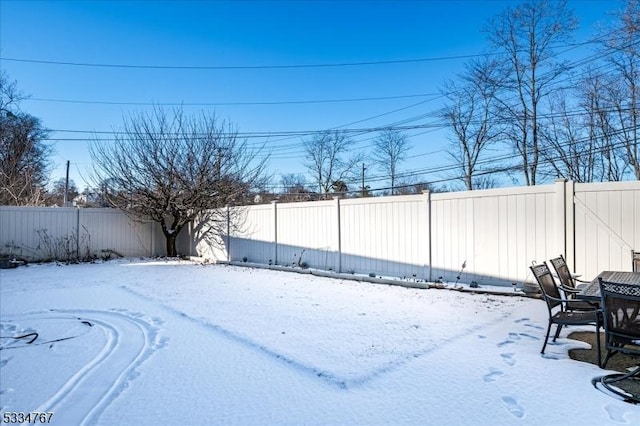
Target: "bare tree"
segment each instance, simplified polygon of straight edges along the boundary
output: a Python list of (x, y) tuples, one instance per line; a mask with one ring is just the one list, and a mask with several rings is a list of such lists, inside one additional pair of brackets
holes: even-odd
[(65, 178), (60, 178), (53, 183), (52, 189), (47, 195), (46, 201), (47, 205), (51, 205), (64, 206), (65, 191), (67, 195), (66, 198), (70, 201), (74, 199), (79, 193), (78, 189), (74, 181), (70, 179), (67, 187), (67, 183)]
[(19, 106), (20, 101), (24, 100), (26, 97), (17, 87), (17, 82), (11, 80), (5, 71), (0, 70), (0, 115), (15, 114)]
[(223, 207), (242, 203), (252, 188), (261, 186), (265, 160), (258, 160), (256, 151), (250, 150), (244, 142), (237, 139), (237, 131), (225, 122), (219, 122), (214, 115), (185, 116), (182, 110), (176, 109), (169, 113), (158, 108), (151, 113), (132, 115), (124, 119), (123, 131), (115, 134), (115, 141), (95, 141), (90, 149), (94, 165), (94, 179), (97, 184), (107, 182), (106, 197), (110, 204), (130, 214), (137, 219), (159, 222), (166, 241), (167, 256), (177, 256), (176, 239), (185, 225), (196, 220), (202, 225), (200, 237), (204, 238), (216, 234), (227, 235), (227, 217)]
[[(587, 134), (583, 137), (587, 142), (588, 147), (595, 150), (595, 162), (593, 166), (593, 181), (618, 181), (623, 179), (625, 172), (628, 167), (622, 147), (617, 144), (616, 137), (617, 131), (614, 127), (613, 111), (610, 107), (608, 97), (611, 77), (589, 68), (578, 86), (578, 96), (581, 108), (584, 112), (582, 127)], [(584, 153), (577, 151), (575, 155), (584, 155)]]
[(330, 193), (334, 182), (339, 181), (345, 181), (350, 175), (354, 173), (356, 166), (362, 160), (362, 155), (351, 151), (354, 144), (343, 132), (335, 131), (328, 131), (316, 135), (311, 139), (304, 142), (306, 154), (306, 166), (309, 170), (318, 188), (321, 195)]
[(578, 182), (592, 182), (598, 174), (598, 143), (596, 138), (589, 137), (584, 124), (585, 117), (577, 107), (577, 105), (568, 105), (568, 93), (559, 90), (558, 93), (550, 99), (549, 116), (549, 124), (544, 128), (542, 135), (545, 141), (545, 148), (541, 150), (541, 156), (549, 166), (548, 173), (553, 177), (561, 177)]
[(429, 183), (425, 182), (410, 182), (410, 179), (405, 182), (399, 182), (397, 189), (397, 195), (409, 195), (420, 194), (425, 191), (436, 192), (442, 192), (440, 189)]
[(495, 118), (495, 112), (496, 95), (500, 87), (497, 63), (489, 60), (471, 62), (464, 72), (458, 76), (462, 83), (457, 83), (451, 80), (445, 83), (444, 93), (447, 99), (445, 106), (439, 114), (448, 124), (452, 133), (449, 154), (462, 170), (464, 183), (467, 190), (482, 188), (487, 182), (486, 178), (476, 177), (477, 172), (487, 171), (478, 165), (481, 157), (490, 146), (498, 141), (501, 130), (501, 124)]
[(280, 198), (281, 201), (286, 202), (309, 201), (314, 199), (315, 194), (307, 186), (307, 182), (305, 176), (301, 174), (289, 173), (281, 176), (281, 185), (283, 189)]
[(505, 11), (490, 21), (485, 30), (492, 44), (502, 55), (503, 74), (505, 78), (500, 98), (501, 116), (509, 125), (505, 134), (507, 139), (511, 143), (522, 160), (522, 168), (526, 185), (533, 185), (537, 183), (538, 168), (540, 163), (541, 125), (540, 111), (543, 99), (553, 91), (559, 77), (568, 72), (568, 64), (557, 60), (553, 50), (553, 45), (567, 41), (577, 25), (577, 21), (572, 11), (567, 8), (566, 0), (554, 1), (539, 1), (529, 0)]
[(398, 130), (388, 129), (382, 131), (374, 140), (373, 152), (370, 156), (379, 169), (383, 171), (390, 181), (391, 191), (392, 196), (396, 193), (395, 187), (398, 174), (398, 168), (401, 163), (406, 160), (407, 154), (411, 147), (406, 135)]
[(612, 78), (608, 87), (608, 103), (614, 111), (612, 117), (612, 124), (617, 130), (615, 139), (625, 152), (626, 159), (636, 179), (640, 179), (640, 16), (640, 0), (627, 0), (623, 9), (614, 14), (617, 19), (609, 30), (604, 41), (604, 60), (612, 67), (609, 73)]
[(17, 90), (15, 82), (10, 82), (4, 72), (0, 76), (0, 205), (43, 205), (50, 165), (51, 148), (46, 142), (48, 132), (42, 125), (39, 119), (28, 114), (19, 111), (18, 102), (25, 97)]

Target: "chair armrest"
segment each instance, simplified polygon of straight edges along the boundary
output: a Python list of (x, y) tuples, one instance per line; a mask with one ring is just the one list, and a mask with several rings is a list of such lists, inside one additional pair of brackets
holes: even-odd
[(559, 288), (564, 291), (568, 293), (576, 294), (581, 292), (581, 289), (571, 288), (560, 285)]
[[(576, 299), (572, 299), (556, 298), (548, 295), (544, 297), (550, 300), (556, 301), (567, 304), (576, 303)], [(584, 301), (588, 304), (593, 306), (595, 308), (592, 310), (588, 310), (582, 312), (587, 312), (602, 313), (602, 310), (598, 304), (595, 304), (598, 302), (593, 302)]]
[(577, 278), (574, 278), (575, 281), (582, 283), (587, 284), (591, 283), (591, 281), (582, 280)]
[(561, 298), (556, 298), (551, 296), (545, 295), (544, 297), (550, 300), (566, 303), (569, 302), (575, 302), (575, 298), (574, 300)]

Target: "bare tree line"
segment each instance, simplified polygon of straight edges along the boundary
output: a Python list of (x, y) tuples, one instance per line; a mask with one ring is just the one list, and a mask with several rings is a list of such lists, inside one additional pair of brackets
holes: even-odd
[(0, 70), (0, 205), (39, 205), (43, 203), (47, 195), (46, 186), (50, 169), (50, 157), (53, 149), (45, 140), (48, 133), (41, 123), (39, 119), (21, 111), (18, 105), (26, 96), (18, 90), (15, 82), (11, 81), (5, 73)]
[[(557, 178), (567, 178), (577, 182), (616, 181), (631, 177), (640, 179), (638, 112), (640, 105), (640, 4), (638, 0), (626, 0), (622, 9), (614, 12), (608, 26), (594, 39), (596, 48), (590, 59), (574, 62), (564, 59), (557, 46), (569, 46), (579, 23), (565, 1), (529, 0), (505, 9), (486, 24), (484, 33), (491, 49), (485, 57), (469, 61), (461, 73), (443, 83), (442, 93), (446, 99), (445, 106), (435, 113), (448, 127), (450, 139), (448, 152), (456, 168), (440, 181), (459, 180), (467, 191), (498, 186), (497, 177), (505, 175), (531, 186)], [(367, 170), (376, 170), (389, 180), (388, 194), (404, 193), (418, 182), (397, 182), (398, 176), (402, 176), (401, 166), (409, 151), (408, 137), (399, 130), (391, 128), (378, 133), (370, 154), (356, 156), (350, 151), (354, 144), (345, 134), (328, 132), (305, 142), (307, 167), (320, 194), (336, 192), (333, 184), (337, 182), (355, 196), (371, 194), (369, 186), (359, 185), (359, 161), (368, 161)], [(311, 191), (300, 175), (295, 186), (303, 193)], [(500, 150), (512, 153), (499, 161), (489, 153)], [(319, 167), (321, 146), (334, 146), (322, 156), (324, 167)], [(294, 191), (284, 178), (280, 185), (291, 195)], [(351, 153), (348, 161), (340, 154)]]
[[(545, 179), (561, 177), (580, 182), (621, 180), (630, 175), (640, 180), (638, 112), (640, 105), (640, 3), (636, 0), (627, 0), (606, 29), (598, 37), (597, 56), (602, 64), (582, 69), (559, 57), (554, 46), (566, 44), (576, 27), (576, 20), (565, 1), (527, 1), (506, 10), (488, 23), (485, 30), (493, 50), (492, 60), (470, 62), (463, 72), (444, 86), (448, 101), (439, 116), (447, 121), (451, 130), (450, 153), (460, 168), (466, 190), (492, 186), (483, 178), (492, 169), (505, 169), (503, 164), (487, 167), (478, 160), (487, 157), (489, 147), (508, 147), (518, 159), (524, 183), (532, 186)], [(572, 87), (566, 87), (566, 81), (574, 81)]]

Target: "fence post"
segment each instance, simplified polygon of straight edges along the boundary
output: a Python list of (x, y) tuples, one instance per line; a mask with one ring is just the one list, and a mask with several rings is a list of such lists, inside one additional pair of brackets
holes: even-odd
[(425, 232), (427, 235), (423, 237), (426, 252), (425, 255), (425, 266), (428, 270), (425, 275), (425, 279), (430, 282), (432, 281), (432, 243), (431, 220), (431, 190), (423, 190), (422, 193), (426, 204), (425, 209)]
[(547, 253), (547, 257), (551, 256), (555, 257), (561, 254), (566, 258), (568, 253), (566, 251), (566, 242), (568, 233), (566, 227), (567, 222), (566, 217), (567, 211), (566, 202), (567, 204), (566, 187), (566, 179), (555, 179), (555, 184), (556, 214), (556, 225), (555, 230), (556, 246), (559, 252), (551, 254)]
[(340, 199), (339, 195), (334, 197), (336, 207), (337, 231), (337, 270), (336, 272), (340, 273), (342, 268), (341, 263), (342, 263), (341, 242), (341, 230)]
[(76, 259), (79, 260), (80, 258), (80, 222), (81, 224), (80, 217), (80, 210), (82, 210), (78, 207), (76, 207), (77, 212), (76, 215), (76, 232), (77, 236), (76, 241)]
[(273, 253), (272, 257), (274, 266), (278, 264), (278, 220), (277, 216), (278, 212), (277, 213), (278, 207), (278, 200), (271, 201), (272, 205), (273, 217), (273, 225), (274, 229), (273, 234)]
[(566, 249), (566, 259), (571, 270), (576, 271), (575, 232), (576, 234), (575, 223), (575, 203), (574, 199), (575, 193), (575, 183), (570, 180), (565, 183), (565, 194), (566, 198), (565, 205), (566, 212), (565, 215), (565, 227), (566, 235), (565, 239)]
[(230, 220), (230, 205), (226, 204), (226, 222), (227, 228), (226, 226), (227, 242), (226, 246), (227, 256), (228, 263), (231, 259), (231, 248), (230, 243), (231, 239), (230, 232), (231, 225)]

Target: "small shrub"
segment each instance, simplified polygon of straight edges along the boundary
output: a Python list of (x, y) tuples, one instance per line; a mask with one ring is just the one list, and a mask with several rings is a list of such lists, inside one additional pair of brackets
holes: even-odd
[(39, 229), (35, 231), (40, 239), (35, 251), (43, 254), (42, 261), (46, 262), (53, 261), (63, 261), (66, 263), (74, 263), (91, 261), (96, 258), (90, 254), (90, 235), (85, 226), (79, 238), (74, 234), (70, 234), (59, 237), (52, 236), (46, 228)]
[[(302, 266), (304, 265), (302, 264), (307, 265), (306, 263), (302, 261), (302, 257), (304, 253), (307, 250), (303, 249), (298, 257), (295, 253), (294, 256), (293, 266), (297, 266), (304, 269), (308, 267), (309, 266)], [(297, 256), (297, 260), (296, 258)]]

